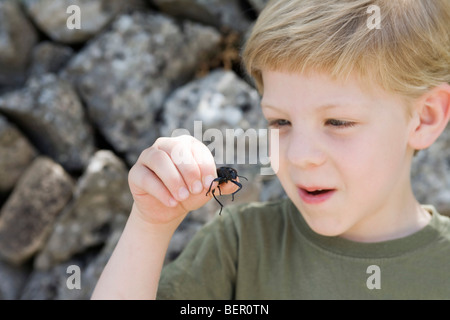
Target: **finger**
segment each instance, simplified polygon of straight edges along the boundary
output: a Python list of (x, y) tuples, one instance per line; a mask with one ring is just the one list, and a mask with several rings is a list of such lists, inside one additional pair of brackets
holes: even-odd
[(155, 173), (150, 170), (146, 167), (140, 164), (137, 164), (130, 169), (128, 177), (130, 189), (133, 195), (138, 197), (148, 195), (152, 196), (157, 199), (162, 203), (170, 207), (174, 207), (177, 205), (177, 201), (173, 198), (171, 194), (164, 184), (158, 177)]
[(183, 201), (189, 197), (189, 192), (183, 178), (175, 165), (172, 161), (170, 157), (165, 151), (155, 148), (150, 148), (147, 152), (143, 153), (142, 156), (141, 163), (146, 166), (149, 170), (153, 171), (155, 175), (159, 178), (175, 199), (179, 201)]
[(206, 145), (199, 141), (195, 140), (192, 145), (192, 153), (198, 165), (201, 175), (203, 187), (202, 189), (209, 189), (212, 182), (217, 177), (216, 166), (214, 158), (211, 152)]
[(203, 189), (203, 186), (201, 180), (201, 171), (192, 150), (194, 139), (191, 137), (185, 136), (187, 137), (181, 137), (173, 141), (176, 141), (170, 146), (166, 145), (162, 147), (170, 156), (177, 169), (180, 173), (185, 183), (188, 187), (191, 193), (196, 194), (200, 193)]
[(159, 138), (158, 148), (165, 151), (169, 154), (183, 177), (185, 184), (189, 186), (189, 190), (194, 194), (198, 194), (208, 187), (217, 175), (216, 174), (216, 168), (213, 156), (207, 146), (197, 139), (191, 136), (187, 135), (168, 139)]

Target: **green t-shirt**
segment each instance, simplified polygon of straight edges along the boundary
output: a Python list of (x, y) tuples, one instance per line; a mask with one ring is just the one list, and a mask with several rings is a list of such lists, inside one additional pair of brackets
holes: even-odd
[(277, 201), (225, 207), (223, 213), (198, 232), (177, 259), (163, 268), (158, 291), (158, 299), (450, 299), (450, 218), (440, 215), (432, 206), (424, 206), (432, 215), (429, 224), (418, 232), (402, 238), (376, 243), (360, 243), (337, 237), (322, 236), (311, 230), (299, 212), (289, 199)]

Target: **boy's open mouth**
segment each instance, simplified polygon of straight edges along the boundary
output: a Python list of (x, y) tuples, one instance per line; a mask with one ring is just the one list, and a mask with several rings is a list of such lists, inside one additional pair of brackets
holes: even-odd
[(298, 186), (298, 191), (301, 199), (305, 202), (311, 204), (315, 204), (323, 202), (330, 198), (334, 193), (337, 189), (315, 188), (311, 188), (302, 187)]
[(321, 189), (319, 190), (311, 191), (311, 192), (307, 190), (305, 190), (308, 194), (315, 195), (323, 194), (327, 192), (332, 191), (332, 189)]

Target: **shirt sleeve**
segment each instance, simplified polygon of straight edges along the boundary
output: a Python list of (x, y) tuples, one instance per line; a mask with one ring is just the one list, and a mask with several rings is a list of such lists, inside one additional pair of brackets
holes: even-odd
[(222, 215), (217, 217), (198, 231), (176, 260), (170, 263), (163, 268), (158, 288), (157, 299), (166, 300), (184, 300), (221, 299), (223, 300), (234, 299), (237, 260), (238, 236), (230, 213), (225, 207)]

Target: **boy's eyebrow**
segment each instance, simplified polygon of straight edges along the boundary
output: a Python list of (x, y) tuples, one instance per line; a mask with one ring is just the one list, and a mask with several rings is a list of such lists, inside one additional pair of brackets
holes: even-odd
[[(345, 106), (351, 106), (348, 104), (344, 104), (327, 103), (316, 107), (314, 108), (318, 110), (319, 111), (321, 111), (334, 108), (342, 108)], [(283, 111), (283, 110), (275, 106), (261, 102), (261, 108), (265, 108), (272, 109), (279, 111)]]
[(271, 105), (263, 103), (262, 101), (260, 104), (262, 109), (269, 108), (267, 109), (272, 109), (277, 110), (279, 109)]

